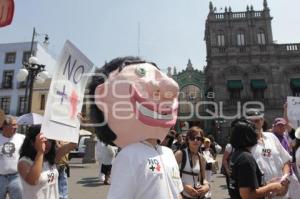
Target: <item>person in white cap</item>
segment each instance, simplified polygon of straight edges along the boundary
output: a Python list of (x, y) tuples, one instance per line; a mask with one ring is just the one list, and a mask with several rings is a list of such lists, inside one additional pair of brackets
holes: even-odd
[[(211, 144), (211, 140), (208, 138), (204, 138), (204, 141), (202, 151), (203, 156), (206, 161), (206, 165), (205, 172), (208, 183), (211, 183), (212, 178), (212, 174), (213, 164), (215, 164), (216, 161), (214, 157), (214, 153), (210, 147)], [(205, 195), (206, 198), (211, 198), (212, 193), (211, 190), (211, 186), (210, 189)]]
[[(272, 133), (267, 132), (263, 132), (262, 128), (264, 121), (264, 115), (261, 110), (255, 109), (248, 109), (246, 112), (246, 118), (255, 124), (257, 131), (257, 144), (251, 148), (251, 152), (257, 163), (261, 171), (262, 171), (265, 182), (271, 182), (283, 176), (290, 176), (291, 172), (290, 167), (290, 162), (292, 161), (292, 157), (288, 153), (281, 144), (278, 138)], [(287, 197), (286, 193), (289, 188), (289, 184), (287, 183), (283, 185), (285, 185), (285, 190), (281, 194), (272, 196), (272, 198), (281, 199), (286, 199)]]

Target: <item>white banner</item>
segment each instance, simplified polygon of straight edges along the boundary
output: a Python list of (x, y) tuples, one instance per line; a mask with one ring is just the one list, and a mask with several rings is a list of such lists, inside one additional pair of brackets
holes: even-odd
[(55, 74), (53, 76), (50, 88), (48, 95), (46, 108), (43, 122), (41, 132), (43, 132), (48, 139), (51, 139), (78, 143), (80, 122), (77, 115), (81, 112), (86, 84), (89, 76), (93, 69), (93, 63), (69, 41), (66, 41), (59, 60), (58, 60)]
[(292, 124), (295, 129), (300, 126), (300, 97), (289, 97), (291, 96), (287, 97), (287, 115), (289, 120)]

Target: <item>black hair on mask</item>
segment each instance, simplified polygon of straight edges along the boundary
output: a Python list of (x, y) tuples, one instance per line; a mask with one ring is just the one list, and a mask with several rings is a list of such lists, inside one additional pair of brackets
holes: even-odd
[(231, 124), (231, 136), (230, 141), (231, 145), (235, 148), (242, 148), (251, 147), (257, 144), (257, 139), (256, 128), (254, 124), (250, 121), (242, 118), (243, 119), (238, 119), (234, 120)]

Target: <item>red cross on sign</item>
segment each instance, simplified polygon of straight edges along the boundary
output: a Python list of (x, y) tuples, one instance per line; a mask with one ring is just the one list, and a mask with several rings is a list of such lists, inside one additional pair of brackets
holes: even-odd
[(77, 106), (79, 101), (78, 96), (75, 90), (73, 90), (70, 97), (71, 109), (71, 118), (74, 119), (74, 118), (77, 114)]

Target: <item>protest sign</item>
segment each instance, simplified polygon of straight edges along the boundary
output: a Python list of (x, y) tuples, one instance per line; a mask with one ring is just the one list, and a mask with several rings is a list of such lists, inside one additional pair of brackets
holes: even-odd
[(78, 143), (80, 122), (77, 116), (81, 111), (83, 103), (84, 93), (89, 74), (93, 71), (93, 63), (69, 41), (67, 41), (64, 46), (60, 58), (57, 63), (57, 67), (52, 80), (48, 97), (41, 131), (43, 132), (48, 139), (52, 139), (77, 143)]
[(289, 122), (292, 123), (293, 127), (296, 128), (300, 126), (300, 97), (289, 97), (291, 96), (287, 97), (287, 115), (289, 119)]

